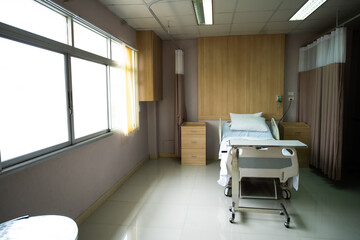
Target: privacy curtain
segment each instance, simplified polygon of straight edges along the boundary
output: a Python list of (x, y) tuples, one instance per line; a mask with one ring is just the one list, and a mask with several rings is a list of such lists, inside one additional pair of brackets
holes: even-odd
[(343, 126), (344, 78), (346, 51), (346, 28), (339, 28), (329, 34), (322, 37), (305, 47), (300, 48), (299, 57), (299, 94), (298, 121), (305, 122), (311, 126), (311, 165), (319, 169), (331, 179), (341, 180)]
[(182, 50), (175, 50), (175, 155), (180, 157), (181, 153), (181, 124), (185, 121), (186, 117), (185, 100), (184, 77), (184, 54)]

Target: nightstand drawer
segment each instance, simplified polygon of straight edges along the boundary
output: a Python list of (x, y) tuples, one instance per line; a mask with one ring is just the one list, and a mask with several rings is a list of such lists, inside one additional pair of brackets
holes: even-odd
[(183, 125), (182, 129), (182, 133), (186, 135), (205, 135), (206, 131), (207, 130), (203, 127), (184, 127)]
[(205, 165), (206, 163), (206, 150), (204, 149), (182, 149), (181, 154), (181, 162), (182, 164), (191, 165)]
[(206, 122), (184, 122), (181, 126), (181, 164), (186, 165), (206, 165)]
[(181, 147), (184, 148), (205, 148), (206, 146), (206, 139), (205, 135), (190, 135), (182, 134), (181, 137)]

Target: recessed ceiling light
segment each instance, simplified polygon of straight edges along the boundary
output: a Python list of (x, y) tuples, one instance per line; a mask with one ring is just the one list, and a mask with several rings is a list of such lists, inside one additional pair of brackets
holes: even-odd
[(213, 7), (212, 0), (192, 0), (196, 16), (197, 21), (199, 25), (212, 25), (213, 23)]
[(306, 18), (313, 12), (323, 4), (327, 0), (308, 0), (303, 6), (303, 7), (294, 14), (289, 20), (290, 21), (296, 21), (303, 20)]

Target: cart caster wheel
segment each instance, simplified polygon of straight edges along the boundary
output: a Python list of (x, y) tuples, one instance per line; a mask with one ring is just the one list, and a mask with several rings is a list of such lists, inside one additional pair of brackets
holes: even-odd
[(282, 197), (285, 199), (290, 199), (291, 197), (291, 192), (287, 189), (282, 189)]
[(286, 228), (289, 228), (290, 226), (288, 222), (285, 222), (284, 225)]
[(284, 212), (282, 211), (280, 211), (280, 215), (284, 215)]
[(234, 219), (230, 218), (229, 221), (230, 223), (234, 223)]
[(228, 197), (232, 197), (232, 188), (230, 187), (226, 187), (224, 191), (224, 195)]
[(232, 207), (229, 207), (229, 211), (232, 212)]

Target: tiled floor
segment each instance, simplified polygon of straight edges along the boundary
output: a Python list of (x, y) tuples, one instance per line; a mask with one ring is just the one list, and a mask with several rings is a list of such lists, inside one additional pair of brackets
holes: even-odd
[[(112, 196), (91, 216), (79, 227), (79, 240), (163, 240), (190, 240), (194, 239), (219, 240), (245, 239), (249, 240), (268, 239), (305, 239), (309, 240), (318, 239), (360, 239), (360, 187), (359, 183), (337, 185), (317, 174), (312, 169), (300, 169), (300, 187), (298, 192), (292, 191), (292, 197), (290, 201), (280, 200), (285, 203), (291, 218), (290, 229), (284, 227), (284, 217), (274, 214), (252, 213), (236, 213), (236, 223), (232, 224), (228, 220), (231, 215), (228, 208), (231, 204), (231, 198), (225, 197), (223, 193), (224, 188), (217, 184), (219, 169), (219, 161), (210, 162), (207, 166), (181, 166), (178, 160), (162, 158), (157, 160), (150, 160), (139, 170)], [(261, 205), (270, 207), (279, 203), (272, 200), (241, 200), (242, 204)]]

